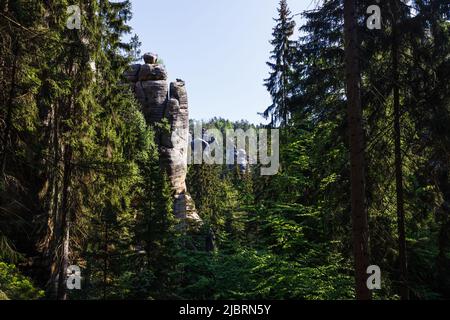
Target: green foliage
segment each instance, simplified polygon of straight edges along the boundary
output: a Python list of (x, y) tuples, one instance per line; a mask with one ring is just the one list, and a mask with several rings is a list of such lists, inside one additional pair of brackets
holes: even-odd
[(277, 23), (273, 30), (271, 43), (274, 48), (271, 54), (271, 62), (267, 63), (270, 68), (270, 77), (265, 80), (265, 84), (272, 97), (272, 105), (267, 108), (262, 114), (266, 119), (271, 118), (271, 125), (275, 125), (279, 123), (286, 125), (289, 119), (291, 109), (289, 105), (289, 100), (292, 96), (292, 69), (296, 43), (290, 38), (294, 35), (295, 23), (287, 4), (287, 0), (281, 0), (278, 10), (278, 17), (275, 21)]
[(183, 285), (178, 295), (185, 299), (312, 299), (348, 299), (353, 296), (352, 285), (352, 278), (344, 273), (350, 268), (345, 269), (338, 259), (332, 260), (323, 265), (317, 265), (313, 267), (309, 267), (305, 264), (318, 257), (298, 257), (294, 260), (265, 251), (257, 251), (253, 249), (234, 248), (213, 254), (195, 251), (183, 252), (180, 257), (183, 261), (183, 272), (180, 276), (183, 280)]
[(13, 265), (5, 263), (0, 261), (0, 300), (33, 300), (41, 298), (44, 296), (44, 292), (35, 288), (30, 279), (20, 274), (16, 267)]
[[(67, 0), (50, 1), (12, 1), (0, 3), (0, 141), (0, 259), (12, 263), (31, 261), (28, 271), (36, 283), (50, 283), (46, 298), (55, 298), (54, 286), (66, 263), (80, 265), (83, 275), (82, 291), (68, 294), (71, 299), (348, 299), (354, 298), (352, 261), (350, 207), (350, 171), (345, 89), (342, 0), (325, 1), (303, 14), (304, 22), (298, 39), (292, 39), (295, 26), (285, 0), (281, 1), (273, 32), (270, 77), (264, 82), (274, 102), (263, 113), (272, 126), (281, 125), (280, 170), (276, 176), (260, 176), (260, 166), (252, 165), (243, 173), (238, 166), (214, 165), (191, 165), (186, 184), (204, 224), (197, 232), (184, 233), (173, 213), (173, 194), (166, 172), (162, 167), (156, 140), (171, 128), (167, 120), (152, 127), (147, 125), (141, 109), (123, 78), (123, 71), (140, 56), (140, 39), (135, 35), (128, 44), (123, 42), (124, 35), (130, 32), (131, 1), (80, 1), (83, 11), (82, 30), (70, 30), (65, 27)], [(396, 198), (392, 125), (394, 105), (392, 91), (394, 85), (400, 86), (402, 111), (401, 130), (409, 275), (408, 285), (415, 299), (445, 299), (450, 297), (450, 213), (449, 124), (450, 118), (450, 25), (443, 17), (448, 11), (448, 2), (411, 1), (417, 12), (412, 18), (409, 7), (395, 0), (380, 3), (383, 13), (399, 7), (398, 46), (400, 51), (399, 82), (392, 79), (391, 41), (394, 24), (386, 18), (382, 30), (358, 29), (361, 49), (361, 82), (366, 149), (367, 207), (370, 219), (371, 263), (381, 266), (384, 288), (374, 294), (374, 299), (398, 299), (399, 285)], [(44, 295), (13, 265), (0, 262), (0, 299), (39, 299)], [(215, 118), (203, 124), (205, 129), (260, 129), (244, 120), (236, 122)], [(358, 2), (358, 16), (364, 17), (370, 0)]]

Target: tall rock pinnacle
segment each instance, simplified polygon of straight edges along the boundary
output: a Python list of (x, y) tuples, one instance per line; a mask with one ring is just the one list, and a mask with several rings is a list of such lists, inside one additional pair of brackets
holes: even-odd
[(185, 83), (181, 80), (168, 84), (167, 80), (168, 76), (165, 68), (162, 64), (158, 64), (158, 55), (151, 53), (145, 53), (144, 58), (145, 64), (135, 64), (130, 67), (125, 76), (132, 86), (135, 96), (142, 106), (142, 111), (148, 124), (154, 125), (166, 118), (170, 128), (170, 132), (162, 132), (156, 135), (159, 148), (161, 163), (168, 175), (174, 196), (174, 214), (184, 222), (194, 226), (200, 224), (201, 220), (197, 213), (192, 199), (186, 189), (187, 160), (189, 127), (188, 101)]

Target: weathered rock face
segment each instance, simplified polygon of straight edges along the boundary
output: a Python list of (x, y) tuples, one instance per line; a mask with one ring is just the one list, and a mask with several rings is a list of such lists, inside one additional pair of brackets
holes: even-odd
[(157, 64), (158, 62), (158, 55), (154, 53), (145, 53), (143, 57), (145, 63), (148, 64)]
[(170, 83), (170, 91), (167, 81), (167, 73), (164, 66), (157, 64), (158, 58), (157, 54), (147, 53), (144, 57), (145, 64), (132, 65), (124, 75), (132, 85), (136, 98), (140, 102), (147, 123), (153, 125), (160, 122), (165, 118), (170, 126), (170, 132), (161, 132), (157, 138), (162, 166), (167, 170), (168, 175), (174, 195), (174, 212), (177, 217), (194, 226), (200, 224), (201, 220), (197, 213), (192, 199), (187, 192), (186, 185), (188, 143), (189, 125), (188, 102), (185, 84), (182, 80)]

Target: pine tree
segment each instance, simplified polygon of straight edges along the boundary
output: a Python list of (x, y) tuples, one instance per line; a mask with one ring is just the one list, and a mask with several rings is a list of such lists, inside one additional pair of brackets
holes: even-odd
[(176, 260), (178, 233), (176, 227), (177, 222), (173, 213), (173, 197), (166, 172), (161, 168), (159, 159), (157, 156), (157, 150), (155, 147), (153, 156), (140, 164), (143, 178), (142, 185), (142, 191), (140, 198), (139, 214), (137, 218), (137, 224), (135, 232), (136, 243), (142, 248), (145, 255), (145, 260), (142, 265), (141, 280), (146, 284), (144, 288), (139, 289), (144, 292), (137, 292), (137, 296), (141, 298), (162, 298), (171, 296), (170, 289), (172, 282), (171, 274), (174, 270), (177, 260)]
[(290, 113), (289, 100), (292, 94), (291, 78), (292, 70), (293, 55), (295, 48), (295, 42), (290, 39), (294, 35), (295, 23), (287, 4), (287, 0), (281, 0), (278, 9), (278, 18), (274, 20), (277, 23), (273, 30), (273, 39), (270, 43), (274, 46), (271, 57), (272, 62), (267, 63), (271, 70), (269, 78), (265, 80), (265, 84), (272, 97), (273, 104), (264, 111), (263, 115), (266, 119), (271, 117), (271, 124), (275, 125), (279, 123), (283, 125), (287, 125)]
[(131, 50), (131, 57), (133, 62), (136, 62), (140, 60), (141, 58), (141, 52), (140, 48), (142, 44), (139, 40), (139, 38), (137, 34), (136, 34), (131, 38), (130, 42)]
[(364, 151), (364, 133), (362, 125), (362, 115), (360, 89), (360, 76), (358, 50), (358, 45), (356, 23), (356, 5), (354, 0), (345, 0), (344, 5), (345, 53), (348, 110), (348, 117), (350, 136), (351, 189), (352, 216), (353, 232), (353, 244), (355, 269), (356, 289), (356, 297), (363, 300), (370, 299), (370, 293), (366, 285), (366, 270), (369, 264), (368, 241), (368, 227), (365, 194)]
[[(405, 28), (407, 35), (406, 42), (411, 53), (408, 57), (406, 84), (408, 112), (411, 117), (414, 128), (415, 139), (413, 140), (415, 165), (413, 169), (413, 175), (416, 181), (412, 200), (415, 204), (414, 208), (425, 206), (423, 216), (434, 216), (436, 225), (427, 228), (433, 242), (427, 244), (429, 249), (435, 242), (438, 253), (434, 261), (427, 261), (435, 271), (436, 286), (427, 292), (419, 292), (423, 295), (436, 294), (447, 298), (450, 293), (448, 289), (450, 280), (444, 266), (449, 264), (448, 254), (450, 250), (449, 221), (449, 158), (448, 146), (450, 146), (448, 125), (450, 114), (448, 98), (449, 94), (449, 34), (450, 26), (448, 19), (450, 12), (450, 1), (431, 2), (415, 1), (416, 15)], [(410, 285), (415, 281), (421, 282), (412, 267), (409, 267), (409, 278), (415, 277), (414, 281), (408, 281)], [(443, 199), (439, 204), (433, 203), (433, 199)], [(437, 234), (431, 232), (435, 227), (439, 230)], [(412, 251), (414, 255), (419, 256), (418, 252)], [(410, 258), (410, 264), (414, 263), (414, 259)]]
[[(42, 139), (50, 138), (51, 143), (41, 151), (41, 155), (45, 160), (50, 155), (44, 175), (48, 177), (51, 185), (50, 191), (47, 195), (48, 202), (48, 219), (47, 232), (41, 245), (45, 256), (51, 260), (51, 274), (50, 285), (58, 299), (67, 299), (65, 284), (66, 270), (70, 260), (74, 261), (79, 254), (73, 244), (77, 239), (77, 221), (82, 221), (85, 207), (89, 202), (89, 193), (95, 190), (95, 184), (90, 188), (85, 186), (104, 178), (103, 173), (113, 169), (120, 174), (130, 169), (122, 163), (131, 160), (125, 147), (133, 145), (133, 138), (124, 144), (123, 139), (129, 139), (121, 129), (131, 116), (123, 111), (130, 112), (134, 103), (127, 88), (120, 85), (121, 77), (129, 61), (121, 54), (120, 50), (127, 50), (128, 46), (120, 41), (121, 35), (130, 30), (126, 23), (130, 14), (130, 3), (126, 1), (118, 3), (103, 1), (80, 4), (83, 15), (82, 30), (71, 30), (66, 28), (65, 13), (65, 6), (50, 6), (46, 9), (52, 12), (48, 27), (54, 39), (68, 45), (50, 47), (56, 60), (48, 61), (43, 73), (46, 80), (40, 92), (43, 121), (49, 117)], [(116, 188), (113, 180), (105, 191)], [(108, 204), (104, 198), (99, 197), (100, 203)], [(62, 177), (57, 173), (62, 170)], [(107, 196), (107, 192), (99, 195)]]

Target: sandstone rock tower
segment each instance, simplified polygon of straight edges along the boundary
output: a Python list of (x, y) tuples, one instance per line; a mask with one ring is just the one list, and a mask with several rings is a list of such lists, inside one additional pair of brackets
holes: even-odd
[(194, 226), (200, 224), (201, 220), (197, 213), (192, 199), (186, 189), (187, 160), (189, 127), (188, 101), (185, 83), (180, 79), (168, 85), (166, 68), (158, 62), (158, 56), (152, 53), (148, 53), (144, 55), (144, 64), (138, 64), (132, 65), (125, 75), (131, 85), (137, 99), (142, 106), (143, 113), (148, 124), (153, 125), (166, 119), (170, 126), (170, 132), (164, 132), (157, 134), (156, 141), (159, 147), (161, 165), (166, 169), (174, 195), (174, 213), (176, 217)]

